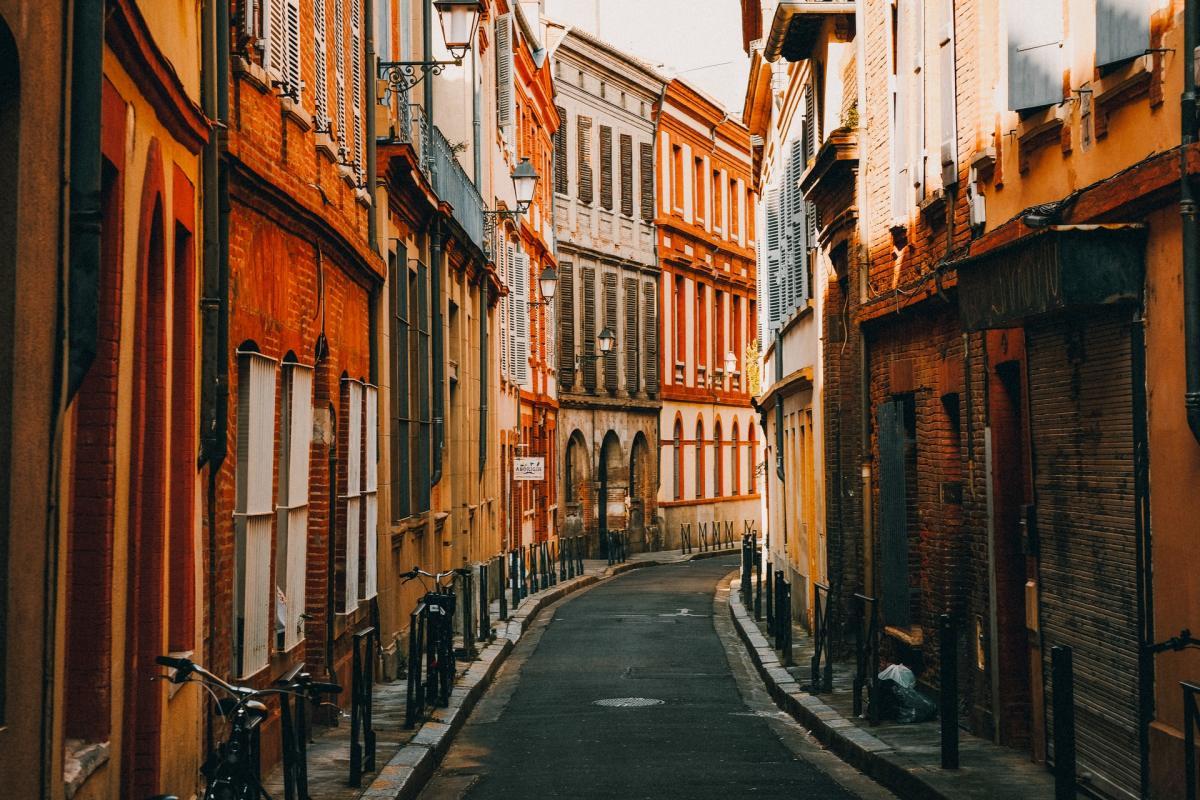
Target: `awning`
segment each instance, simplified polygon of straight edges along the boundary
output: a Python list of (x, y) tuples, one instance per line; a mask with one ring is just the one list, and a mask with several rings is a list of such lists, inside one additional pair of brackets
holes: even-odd
[(967, 331), (1020, 325), (1026, 319), (1057, 311), (1139, 301), (1141, 296), (1144, 272), (1145, 229), (1141, 224), (1051, 226), (977, 256), (969, 256), (951, 264), (958, 272), (958, 303), (962, 324)]
[(854, 2), (837, 2), (833, 0), (794, 0), (778, 3), (763, 56), (772, 63), (782, 56), (785, 60), (793, 62), (810, 58), (825, 19), (831, 18), (843, 25), (841, 40), (848, 40), (852, 35), (855, 6)]

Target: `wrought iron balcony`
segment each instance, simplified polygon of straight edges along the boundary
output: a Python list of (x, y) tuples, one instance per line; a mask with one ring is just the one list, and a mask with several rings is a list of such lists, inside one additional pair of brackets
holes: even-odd
[(487, 251), (485, 244), (484, 203), (478, 190), (461, 165), (452, 147), (440, 130), (435, 125), (433, 132), (432, 152), (434, 167), (434, 190), (439, 199), (451, 205), (453, 216), (470, 239), (482, 250)]

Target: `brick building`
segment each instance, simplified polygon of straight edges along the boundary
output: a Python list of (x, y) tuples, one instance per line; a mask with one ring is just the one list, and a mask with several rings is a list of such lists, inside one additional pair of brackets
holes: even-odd
[(686, 525), (694, 541), (706, 532), (741, 535), (745, 521), (759, 519), (757, 416), (751, 407), (746, 359), (757, 338), (757, 330), (754, 192), (750, 182), (750, 141), (747, 129), (716, 103), (678, 78), (668, 82), (659, 113), (657, 141), (657, 224), (659, 264), (662, 272), (659, 290), (659, 363), (662, 377), (659, 452), (660, 475), (659, 502), (664, 518), (664, 545), (677, 547)]
[[(559, 250), (557, 357), (560, 394), (558, 449), (563, 454), (559, 522), (565, 535), (587, 534), (592, 554), (601, 552), (604, 531), (628, 529), (635, 550), (652, 546), (660, 478), (654, 453), (659, 436), (660, 392), (658, 306), (659, 272), (655, 256), (654, 116), (664, 81), (641, 63), (576, 28), (553, 26), (548, 34), (552, 39), (558, 115), (562, 121), (555, 139), (553, 186), (554, 221)], [(597, 337), (607, 329), (616, 340), (610, 354), (601, 353)]]

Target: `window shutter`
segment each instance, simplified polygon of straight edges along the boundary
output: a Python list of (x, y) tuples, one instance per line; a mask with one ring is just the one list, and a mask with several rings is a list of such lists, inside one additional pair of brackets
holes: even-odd
[(659, 392), (658, 360), (658, 323), (656, 289), (656, 284), (652, 281), (646, 281), (643, 285), (643, 339), (645, 384), (646, 392), (653, 396)]
[(326, 28), (326, 0), (314, 0), (314, 110), (317, 128), (325, 129), (328, 125), (328, 90)]
[(301, 102), (303, 98), (302, 93), (304, 86), (302, 79), (301, 61), (300, 15), (299, 0), (287, 0), (285, 12), (286, 20), (286, 79), (297, 103)]
[(265, 46), (263, 54), (263, 66), (268, 72), (281, 76), (285, 73), (287, 57), (287, 41), (285, 20), (287, 0), (265, 0), (265, 5), (262, 23)]
[(636, 394), (640, 388), (638, 377), (639, 373), (638, 326), (638, 280), (634, 277), (625, 277), (624, 282), (624, 311), (625, 319), (623, 340), (624, 344), (625, 389), (631, 395)]
[(363, 385), (360, 381), (345, 379), (347, 385), (346, 428), (347, 453), (345, 471), (345, 574), (343, 604), (343, 611), (349, 612), (357, 608), (359, 595), (361, 502), (363, 446), (362, 430), (363, 422)]
[(353, 159), (360, 182), (365, 171), (364, 129), (362, 111), (363, 100), (361, 4), (363, 0), (351, 0), (351, 62), (353, 117)]
[(565, 109), (561, 107), (556, 107), (561, 124), (555, 134), (554, 145), (554, 162), (555, 192), (561, 194), (569, 194), (568, 163), (568, 117)]
[(335, 68), (336, 126), (336, 140), (342, 148), (347, 144), (346, 131), (345, 49), (344, 0), (334, 0), (334, 46)]
[(581, 268), (582, 294), (582, 303), (580, 311), (581, 322), (582, 350), (581, 363), (584, 387), (587, 391), (594, 392), (596, 388), (596, 361), (595, 357), (596, 341), (595, 267), (586, 266)]
[(1009, 108), (1013, 110), (1033, 109), (1059, 102), (1062, 98), (1062, 5), (1044, 0), (1009, 0), (1007, 4), (1008, 42), (1008, 80)]
[(507, 265), (507, 257), (508, 248), (503, 239), (501, 238), (497, 247), (497, 267), (500, 279), (510, 291), (504, 296), (500, 306), (500, 326), (502, 334), (500, 340), (500, 364), (501, 376), (507, 378), (509, 374), (509, 345), (511, 326), (511, 316), (512, 298), (511, 277)]
[(286, 460), (281, 460), (277, 539), (281, 550), (277, 555), (277, 583), (284, 592), (285, 600), (283, 649), (289, 650), (304, 638), (302, 615), (305, 609), (305, 591), (306, 587), (309, 468), (313, 416), (312, 369), (293, 363), (287, 365), (284, 374), (285, 402), (280, 408), (286, 416), (282, 432)]
[(246, 37), (252, 40), (256, 40), (260, 38), (260, 33), (262, 29), (261, 18), (262, 8), (258, 0), (243, 0), (242, 5), (242, 16), (243, 30)]
[[(605, 326), (615, 334), (618, 329), (617, 314), (618, 301), (617, 292), (617, 275), (613, 273), (604, 273), (604, 282)], [(604, 378), (606, 390), (611, 394), (615, 394), (618, 387), (618, 369), (616, 347), (604, 355)]]
[(653, 172), (654, 168), (653, 161), (653, 147), (651, 143), (641, 142), (640, 149), (639, 167), (641, 218), (646, 221), (652, 221), (654, 217), (654, 187)]
[[(374, 46), (376, 57), (382, 62), (389, 62), (394, 60), (391, 53), (392, 35), (391, 0), (370, 0), (374, 5), (373, 23), (375, 28), (374, 33)], [(322, 0), (315, 0), (318, 5)]]
[(954, 0), (943, 0), (945, 18), (939, 42), (940, 122), (940, 153), (941, 181), (943, 186), (948, 186), (958, 183), (958, 162), (956, 104), (956, 72)]
[(632, 137), (627, 134), (621, 134), (619, 139), (620, 145), (620, 175), (621, 187), (620, 191), (621, 205), (620, 211), (623, 216), (633, 217), (633, 167), (632, 160), (633, 156)]
[(927, 163), (927, 143), (925, 109), (925, 89), (924, 56), (925, 37), (924, 32), (924, 8), (925, 0), (916, 0), (912, 4), (913, 30), (910, 42), (912, 49), (911, 86), (912, 90), (913, 136), (913, 150), (910, 176), (911, 178), (915, 204), (920, 204), (925, 199), (925, 186)]
[(593, 179), (591, 163), (591, 143), (590, 134), (592, 123), (590, 117), (577, 117), (577, 149), (578, 171), (578, 198), (580, 202), (591, 204), (594, 198), (593, 189)]
[(497, 18), (496, 31), (496, 77), (497, 123), (506, 136), (510, 135), (508, 129), (514, 124), (513, 89), (513, 59), (511, 33), (511, 16), (506, 14)]
[(1096, 65), (1101, 66), (1121, 62), (1144, 54), (1150, 45), (1149, 30), (1150, 4), (1145, 0), (1096, 0)]
[(514, 305), (514, 379), (517, 384), (524, 385), (529, 379), (530, 346), (529, 341), (529, 282), (530, 260), (528, 254), (518, 250), (515, 255), (514, 274), (514, 284), (516, 291)]
[(785, 240), (784, 264), (786, 293), (781, 318), (804, 303), (808, 296), (807, 278), (810, 216), (798, 183), (805, 170), (806, 154), (810, 147), (807, 123), (799, 140), (792, 140), (785, 189), (785, 215), (787, 222), (784, 232)]
[(509, 243), (506, 247), (505, 256), (504, 278), (509, 290), (507, 298), (508, 312), (508, 327), (506, 333), (505, 345), (507, 349), (508, 376), (510, 381), (515, 381), (517, 370), (516, 345), (516, 333), (517, 319), (520, 313), (518, 302), (515, 271), (515, 250), (513, 244)]
[(612, 141), (612, 127), (602, 125), (599, 130), (600, 134), (600, 170), (601, 174), (600, 199), (601, 206), (609, 211), (613, 209)]
[(369, 600), (377, 595), (377, 554), (378, 508), (377, 497), (378, 477), (377, 473), (378, 457), (378, 396), (376, 387), (368, 385), (364, 387), (365, 399), (365, 459), (362, 489), (365, 507), (364, 552), (365, 557), (363, 589), (360, 595), (360, 599)]
[(559, 380), (565, 388), (573, 387), (575, 380), (574, 293), (574, 268), (572, 263), (562, 262), (559, 266), (559, 283), (557, 291), (559, 336), (558, 341), (559, 363)]
[(781, 194), (779, 187), (770, 187), (767, 192), (766, 223), (766, 273), (768, 301), (768, 315), (767, 334), (771, 335), (782, 321), (784, 301), (784, 285), (782, 271), (783, 248)]

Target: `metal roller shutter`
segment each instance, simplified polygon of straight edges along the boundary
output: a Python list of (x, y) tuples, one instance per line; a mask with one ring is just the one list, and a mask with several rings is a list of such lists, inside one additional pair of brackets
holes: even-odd
[(1040, 611), (1047, 734), (1051, 744), (1053, 727), (1050, 652), (1054, 645), (1070, 645), (1074, 654), (1078, 774), (1092, 773), (1091, 786), (1116, 796), (1136, 796), (1139, 790), (1138, 683), (1138, 631), (1133, 456), (1134, 449), (1131, 368), (1131, 331), (1128, 311), (1116, 309), (1027, 326), (1031, 421), (1039, 545)]

